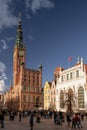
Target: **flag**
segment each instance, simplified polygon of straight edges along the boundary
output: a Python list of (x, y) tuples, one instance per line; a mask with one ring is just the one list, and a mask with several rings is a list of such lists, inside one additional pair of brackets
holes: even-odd
[(72, 57), (70, 57), (69, 56), (68, 61), (72, 61)]
[(70, 64), (72, 60), (72, 57), (68, 57), (68, 67), (70, 67)]

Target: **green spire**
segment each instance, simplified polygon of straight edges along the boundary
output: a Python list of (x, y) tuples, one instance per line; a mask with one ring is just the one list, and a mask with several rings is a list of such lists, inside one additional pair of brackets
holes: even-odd
[(19, 13), (19, 17), (18, 26), (17, 33), (16, 42), (16, 46), (20, 48), (23, 48), (24, 47), (23, 40), (22, 25), (21, 20), (21, 13)]

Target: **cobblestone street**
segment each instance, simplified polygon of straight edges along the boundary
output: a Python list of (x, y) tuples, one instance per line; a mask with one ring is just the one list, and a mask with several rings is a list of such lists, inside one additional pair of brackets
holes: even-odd
[[(5, 117), (4, 125), (5, 123), (5, 127), (4, 128), (0, 128), (0, 129), (9, 130), (30, 130), (29, 121), (29, 117), (24, 118), (23, 117), (21, 122), (18, 121), (18, 117), (16, 116), (14, 120), (15, 121), (10, 121), (8, 116)], [(66, 122), (65, 122), (61, 125), (63, 126), (55, 125), (53, 119), (46, 119), (42, 118), (41, 121), (41, 123), (36, 123), (35, 117), (34, 119), (34, 126), (33, 130), (69, 130), (72, 128), (68, 128)], [(86, 126), (87, 122), (87, 119), (84, 119), (84, 121), (82, 123), (83, 128), (81, 128), (79, 129), (86, 130), (87, 130), (87, 124)], [(76, 129), (78, 129), (77, 127)]]

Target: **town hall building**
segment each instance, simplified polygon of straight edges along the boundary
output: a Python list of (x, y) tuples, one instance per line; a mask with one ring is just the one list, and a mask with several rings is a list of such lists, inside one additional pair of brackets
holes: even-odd
[(19, 18), (18, 25), (16, 41), (14, 46), (13, 59), (13, 82), (11, 82), (10, 89), (6, 92), (5, 97), (6, 107), (7, 105), (8, 110), (28, 110), (35, 109), (39, 107), (43, 107), (43, 103), (42, 86), (42, 65), (39, 65), (38, 69), (37, 70), (31, 69), (26, 68), (26, 49), (23, 40), (23, 36), (22, 27), (21, 18)]

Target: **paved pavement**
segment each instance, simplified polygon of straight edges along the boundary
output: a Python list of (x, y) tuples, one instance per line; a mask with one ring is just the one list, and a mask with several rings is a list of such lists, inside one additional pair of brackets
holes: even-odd
[[(33, 130), (71, 130), (71, 128), (68, 128), (66, 122), (65, 122), (61, 125), (63, 126), (55, 125), (53, 119), (46, 119), (42, 118), (41, 121), (41, 123), (36, 123), (35, 117), (34, 119), (34, 126)], [(24, 118), (23, 117), (21, 122), (18, 121), (18, 117), (16, 116), (14, 120), (15, 121), (10, 121), (8, 116), (6, 117), (5, 118), (5, 122), (4, 120), (5, 127), (4, 128), (0, 128), (0, 129), (9, 130), (30, 130), (29, 121), (29, 117)], [(84, 121), (82, 123), (83, 128), (81, 128), (79, 129), (86, 130), (87, 130), (87, 119), (84, 119)], [(78, 130), (78, 128), (75, 129), (75, 130)], [(73, 127), (73, 130), (74, 130), (74, 129)]]

